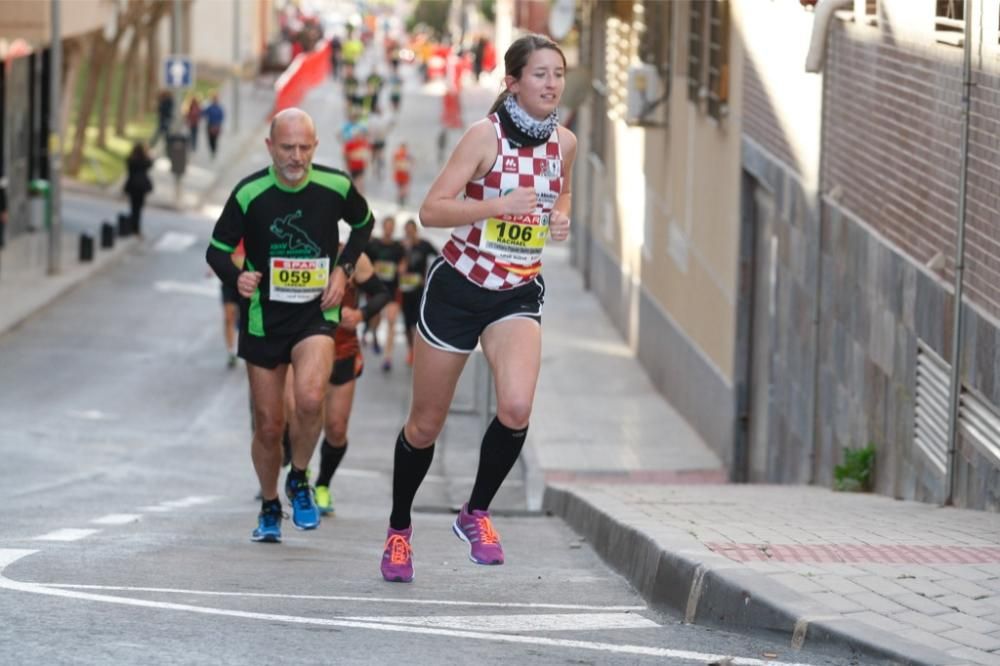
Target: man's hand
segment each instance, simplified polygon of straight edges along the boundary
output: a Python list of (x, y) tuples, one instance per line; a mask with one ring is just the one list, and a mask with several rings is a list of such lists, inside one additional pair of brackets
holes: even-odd
[(338, 265), (332, 272), (326, 288), (323, 292), (320, 305), (322, 310), (327, 310), (340, 304), (343, 298), (346, 287), (347, 277), (343, 269)]
[(237, 282), (237, 288), (240, 295), (245, 298), (250, 298), (256, 290), (262, 278), (262, 273), (253, 271), (243, 271), (240, 275)]
[(341, 310), (340, 328), (341, 327), (349, 331), (354, 331), (363, 320), (363, 315), (361, 309), (344, 307)]
[(567, 215), (557, 210), (552, 210), (550, 214), (549, 223), (549, 234), (553, 241), (563, 241), (568, 238), (571, 224), (570, 219)]

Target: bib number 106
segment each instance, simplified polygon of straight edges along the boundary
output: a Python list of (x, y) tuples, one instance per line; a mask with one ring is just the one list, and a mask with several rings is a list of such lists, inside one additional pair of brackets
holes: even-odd
[(505, 222), (500, 222), (497, 226), (497, 240), (506, 240), (526, 242), (531, 242), (533, 232), (532, 227), (515, 224), (509, 224)]

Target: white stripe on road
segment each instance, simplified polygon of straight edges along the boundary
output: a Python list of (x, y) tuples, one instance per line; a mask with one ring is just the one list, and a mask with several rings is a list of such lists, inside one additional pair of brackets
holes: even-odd
[(442, 606), (505, 608), (524, 608), (556, 610), (609, 611), (618, 611), (622, 612), (647, 610), (645, 605), (600, 606), (577, 604), (557, 604), (518, 602), (494, 602), (426, 599), (414, 599), (336, 595), (307, 595), (268, 593), (212, 591), (170, 588), (117, 586), (49, 583), (43, 586), (70, 589), (112, 591), (141, 592), (226, 597), (265, 598), (295, 600), (340, 601)]
[(201, 504), (209, 503), (219, 499), (219, 496), (190, 496), (182, 499), (165, 501), (158, 505), (141, 507), (138, 510), (148, 512), (167, 512), (175, 509), (188, 508)]
[(167, 231), (156, 243), (153, 249), (160, 252), (180, 252), (185, 250), (197, 242), (197, 238), (194, 234), (171, 231)]
[(109, 514), (99, 518), (89, 521), (94, 524), (105, 525), (122, 525), (139, 521), (142, 516), (138, 514)]
[(462, 630), (496, 632), (511, 632), (601, 630), (635, 629), (658, 628), (658, 624), (640, 615), (633, 613), (574, 613), (552, 614), (514, 614), (506, 615), (493, 613), (489, 615), (429, 616), (358, 616), (342, 617), (341, 619), (363, 622), (383, 623), (429, 627), (443, 627)]
[(242, 611), (145, 600), (73, 591), (11, 580), (3, 575), (3, 569), (12, 562), (38, 551), (15, 549), (0, 549), (0, 589), (89, 601), (200, 614), (303, 625), (365, 629), (370, 630), (486, 641), (594, 651), (689, 660), (707, 664), (722, 661), (733, 666), (811, 666), (806, 664), (721, 655), (658, 647), (551, 638), (538, 636), (525, 636), (445, 629), (362, 622), (342, 619), (329, 619)]
[(33, 540), (44, 541), (54, 541), (67, 542), (80, 540), (100, 531), (96, 529), (86, 529), (64, 528), (34, 538)]

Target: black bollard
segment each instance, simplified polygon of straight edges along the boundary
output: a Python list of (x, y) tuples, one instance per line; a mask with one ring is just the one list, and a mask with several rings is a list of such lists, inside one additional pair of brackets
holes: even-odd
[(115, 240), (115, 228), (110, 222), (104, 221), (101, 225), (101, 249), (108, 249), (113, 248)]
[(126, 237), (132, 234), (133, 232), (131, 215), (126, 213), (119, 213), (117, 218), (118, 222), (118, 235), (121, 237)]
[(94, 254), (94, 237), (86, 232), (80, 234), (79, 247), (79, 262), (89, 262), (93, 260)]

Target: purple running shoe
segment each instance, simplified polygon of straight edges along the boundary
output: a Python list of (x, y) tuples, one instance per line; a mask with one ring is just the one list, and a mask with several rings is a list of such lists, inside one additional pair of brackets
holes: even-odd
[(414, 577), (414, 571), (412, 559), (412, 549), (410, 543), (412, 535), (412, 526), (404, 530), (395, 530), (390, 527), (388, 531), (381, 563), (381, 571), (385, 580), (391, 582), (402, 582), (407, 583), (412, 581)]
[(453, 530), (458, 537), (470, 545), (470, 559), (475, 563), (485, 565), (499, 565), (504, 563), (504, 556), (498, 533), (494, 530), (490, 516), (488, 511), (475, 510), (468, 512), (468, 504), (464, 504), (453, 525)]

